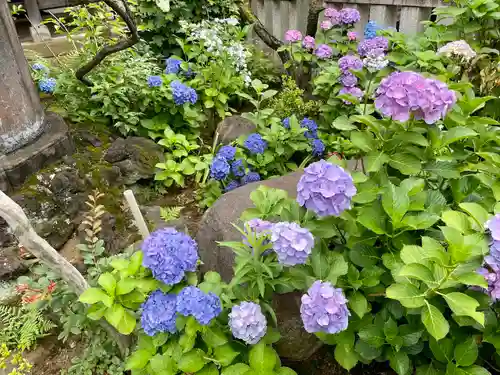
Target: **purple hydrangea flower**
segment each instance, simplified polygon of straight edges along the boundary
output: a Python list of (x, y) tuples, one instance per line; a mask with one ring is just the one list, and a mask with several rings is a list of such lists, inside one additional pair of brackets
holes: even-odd
[(154, 75), (148, 77), (148, 86), (151, 87), (158, 87), (162, 85), (163, 81), (161, 77), (159, 76)]
[(252, 345), (257, 344), (266, 333), (267, 329), (267, 321), (261, 310), (261, 308), (258, 304), (251, 302), (242, 302), (238, 305), (233, 306), (230, 314), (229, 315), (229, 326), (234, 337), (242, 340), (247, 344)]
[[(344, 87), (339, 91), (339, 95), (346, 94), (352, 95), (353, 96), (359, 99), (363, 97), (364, 93), (363, 92), (360, 88), (356, 87)], [(343, 100), (343, 103), (346, 104), (351, 105), (352, 103), (348, 100)]]
[(143, 266), (151, 269), (154, 277), (168, 285), (173, 285), (181, 281), (184, 276), (186, 271), (195, 272), (198, 259), (198, 248), (197, 244), (191, 237), (172, 228), (167, 227), (152, 232), (143, 242), (141, 248), (144, 254), (143, 262)]
[(170, 86), (172, 90), (173, 97), (175, 105), (182, 105), (189, 102), (194, 105), (197, 102), (198, 96), (194, 89), (184, 84), (177, 80), (171, 83)]
[(141, 321), (141, 325), (145, 333), (149, 336), (153, 336), (158, 333), (164, 332), (175, 333), (176, 331), (176, 300), (177, 298), (175, 294), (165, 294), (160, 290), (156, 290), (150, 295), (142, 305)]
[(345, 330), (348, 326), (348, 321), (350, 314), (347, 305), (347, 301), (341, 288), (334, 288), (330, 282), (323, 282), (318, 280), (314, 282), (306, 294), (302, 296), (300, 311), (305, 330), (310, 333), (323, 332), (330, 334), (334, 334)]
[(408, 121), (412, 113), (415, 119), (422, 119), (428, 124), (432, 124), (440, 119), (445, 117), (447, 113), (456, 102), (456, 95), (442, 82), (424, 77), (418, 73), (410, 72), (395, 72), (382, 80), (376, 92), (375, 107), (384, 115), (390, 117), (394, 120), (403, 121)]
[(250, 172), (244, 176), (243, 177), (241, 180), (241, 184), (243, 185), (254, 182), (260, 181), (261, 179), (260, 175), (256, 172)]
[(327, 8), (324, 13), (325, 17), (329, 18), (333, 25), (338, 25), (341, 21), (341, 16), (339, 11), (334, 8)]
[(360, 21), (360, 14), (358, 10), (357, 9), (349, 8), (344, 8), (340, 10), (340, 19), (342, 24), (350, 25)]
[(358, 37), (357, 32), (353, 31), (349, 31), (347, 34), (348, 39), (349, 41), (353, 41), (357, 40)]
[(330, 30), (333, 26), (332, 22), (329, 20), (325, 20), (320, 23), (320, 28), (323, 30)]
[(245, 174), (245, 167), (244, 162), (242, 159), (238, 159), (231, 164), (231, 170), (234, 176), (239, 177), (243, 177)]
[(267, 142), (263, 139), (261, 135), (257, 133), (253, 133), (248, 136), (244, 143), (244, 146), (253, 154), (261, 154), (266, 150), (267, 146)]
[(348, 72), (351, 70), (359, 71), (363, 68), (363, 64), (362, 60), (354, 56), (350, 55), (346, 55), (346, 56), (341, 57), (338, 62), (339, 67), (343, 73)]
[(364, 31), (364, 35), (365, 39), (372, 39), (376, 37), (377, 36), (377, 32), (380, 28), (376, 23), (375, 21), (371, 20), (366, 24)]
[(181, 68), (182, 60), (179, 59), (174, 57), (173, 57), (166, 59), (166, 64), (165, 73), (168, 74), (178, 74)]
[(340, 76), (339, 81), (343, 86), (350, 87), (356, 86), (356, 85), (358, 82), (358, 78), (352, 73), (348, 71), (347, 71)]
[(222, 312), (221, 302), (218, 296), (211, 292), (206, 293), (194, 286), (187, 286), (178, 294), (177, 299), (176, 309), (178, 313), (184, 316), (192, 316), (202, 325), (207, 325)]
[(314, 139), (312, 142), (312, 152), (313, 156), (320, 157), (324, 154), (325, 149), (325, 145), (324, 144), (321, 140), (317, 139)]
[(315, 121), (306, 117), (301, 121), (300, 125), (302, 128), (306, 128), (309, 130), (304, 133), (305, 138), (313, 139), (317, 138), (317, 131), (318, 127)]
[(365, 58), (363, 59), (363, 63), (366, 68), (371, 72), (375, 72), (383, 69), (390, 63), (386, 58), (384, 51), (381, 49), (374, 49), (369, 51)]
[(271, 235), (271, 241), (273, 246), (273, 250), (277, 253), (279, 263), (289, 266), (300, 264), (305, 264), (309, 255), (310, 255), (314, 246), (314, 238), (308, 229), (303, 228), (293, 222), (280, 222), (272, 226)]
[(476, 272), (484, 277), (488, 284), (488, 288), (486, 289), (478, 288), (485, 291), (490, 297), (493, 302), (495, 302), (500, 299), (500, 268), (495, 263), (494, 267), (488, 267), (490, 268), (483, 267), (478, 269)]
[(313, 211), (320, 217), (329, 216), (333, 215), (338, 216), (345, 210), (350, 208), (351, 199), (355, 195), (357, 190), (353, 182), (352, 177), (339, 166), (329, 163), (324, 160), (319, 161), (311, 164), (304, 169), (304, 173), (297, 186), (297, 202), (301, 205)]
[(48, 70), (47, 67), (43, 64), (39, 63), (35, 63), (32, 65), (32, 69), (36, 71), (44, 70)]
[(333, 53), (333, 51), (331, 47), (326, 44), (320, 44), (315, 51), (315, 54), (318, 58), (323, 59), (327, 59), (331, 57)]
[(383, 49), (381, 50), (386, 51), (388, 50), (389, 42), (386, 38), (381, 36), (378, 36), (371, 39), (367, 39), (363, 41), (358, 44), (358, 51), (359, 55), (363, 57), (368, 55), (369, 52), (374, 49)]
[(488, 220), (485, 224), (485, 225), (489, 230), (492, 237), (494, 241), (500, 241), (500, 214), (496, 214), (495, 216)]
[(298, 30), (288, 30), (285, 34), (285, 41), (290, 42), (297, 42), (302, 40), (302, 33)]
[(52, 94), (55, 90), (57, 83), (56, 79), (52, 78), (43, 78), (38, 82), (38, 86), (41, 92), (47, 93), (48, 94)]
[(314, 49), (315, 45), (315, 41), (314, 37), (310, 36), (306, 36), (305, 38), (304, 36), (303, 42), (302, 44), (303, 48), (308, 49)]
[(228, 175), (230, 171), (230, 166), (227, 160), (223, 157), (217, 155), (217, 156), (214, 157), (210, 166), (210, 176), (216, 180), (221, 181), (225, 179)]
[(224, 190), (224, 192), (227, 192), (235, 189), (239, 187), (240, 186), (239, 182), (235, 180), (231, 180), (226, 186)]
[(221, 157), (227, 160), (227, 161), (231, 161), (234, 159), (236, 152), (236, 148), (232, 146), (228, 145), (224, 146), (222, 146), (219, 150), (217, 154), (217, 156)]

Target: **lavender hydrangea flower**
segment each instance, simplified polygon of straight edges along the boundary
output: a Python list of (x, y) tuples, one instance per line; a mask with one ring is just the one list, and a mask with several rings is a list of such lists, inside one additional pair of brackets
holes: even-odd
[(303, 48), (308, 49), (314, 49), (315, 45), (315, 41), (314, 37), (310, 36), (305, 36), (302, 43)]
[(344, 8), (340, 10), (340, 17), (341, 23), (347, 25), (351, 25), (359, 21), (360, 19), (360, 14), (358, 10), (353, 8)]
[(376, 49), (382, 49), (383, 51), (387, 51), (389, 46), (389, 42), (386, 38), (381, 36), (378, 36), (371, 39), (367, 39), (363, 41), (358, 44), (358, 54), (363, 57), (367, 55), (371, 50)]
[(57, 83), (56, 79), (52, 78), (43, 78), (38, 82), (38, 86), (41, 92), (47, 93), (48, 94), (52, 94), (55, 90)]
[(291, 128), (290, 127), (290, 117), (288, 117), (282, 120), (282, 125), (287, 129)]
[[(346, 94), (351, 95), (359, 99), (363, 97), (364, 93), (363, 92), (360, 88), (356, 87), (344, 87), (339, 91), (339, 95)], [(348, 100), (344, 100), (343, 98), (343, 103), (349, 105), (353, 104)]]
[(260, 175), (256, 172), (250, 172), (244, 176), (243, 177), (241, 180), (242, 185), (243, 185), (250, 183), (260, 181), (261, 179)]
[(380, 28), (375, 21), (371, 20), (369, 20), (364, 29), (364, 38), (367, 39), (372, 39), (376, 37), (377, 36), (377, 32)]
[(255, 231), (257, 235), (270, 235), (272, 227), (274, 224), (268, 221), (257, 218), (253, 218), (255, 219), (248, 220), (246, 223), (249, 227), (251, 230)]
[(210, 176), (216, 180), (221, 181), (225, 179), (228, 175), (230, 171), (230, 166), (227, 160), (223, 157), (219, 156), (215, 156), (212, 161), (212, 162), (210, 166)]
[(318, 58), (323, 59), (327, 59), (331, 57), (332, 57), (333, 51), (331, 47), (326, 44), (320, 44), (315, 51), (315, 54)]
[(224, 192), (228, 192), (233, 190), (239, 187), (240, 186), (239, 182), (235, 180), (231, 180), (226, 186), (224, 189)]
[(329, 20), (325, 20), (320, 23), (320, 28), (323, 30), (330, 30), (333, 26), (332, 22)]
[(315, 121), (306, 117), (301, 121), (300, 125), (302, 128), (306, 128), (309, 130), (304, 133), (305, 138), (314, 139), (318, 137), (317, 135), (317, 131), (318, 127)]
[(247, 344), (252, 345), (256, 344), (265, 336), (267, 329), (267, 321), (261, 310), (261, 308), (258, 304), (251, 302), (243, 302), (238, 305), (233, 306), (230, 314), (229, 315), (229, 326), (234, 337), (242, 340)]
[(358, 84), (358, 79), (353, 73), (349, 72), (345, 72), (339, 77), (339, 81), (343, 86), (350, 87), (356, 86), (357, 82)]
[(342, 57), (338, 60), (339, 69), (340, 68), (343, 73), (348, 72), (351, 70), (360, 71), (363, 67), (363, 62), (358, 58), (354, 56), (351, 55), (347, 55)]
[(313, 156), (319, 157), (323, 155), (325, 150), (325, 146), (323, 142), (322, 141), (318, 139), (314, 139), (312, 142), (312, 152)]
[(166, 59), (166, 64), (165, 73), (168, 74), (178, 74), (181, 68), (182, 60), (179, 59), (174, 57), (173, 57)]
[(243, 177), (245, 174), (245, 167), (244, 163), (242, 159), (238, 159), (231, 164), (231, 170), (234, 176), (239, 177)]
[(334, 8), (327, 8), (324, 13), (325, 17), (329, 18), (333, 25), (338, 25), (341, 21), (341, 16), (339, 11)]
[(149, 336), (153, 336), (158, 333), (167, 332), (174, 334), (176, 331), (176, 300), (177, 298), (175, 294), (165, 294), (160, 290), (156, 290), (148, 297), (141, 307), (142, 311), (141, 316), (141, 325), (145, 333)]
[(207, 325), (222, 312), (222, 305), (219, 297), (212, 292), (206, 293), (194, 286), (187, 286), (178, 294), (177, 299), (176, 309), (178, 313), (184, 316), (192, 316), (202, 325)]
[(338, 216), (345, 210), (350, 208), (351, 199), (355, 195), (357, 191), (351, 176), (346, 172), (340, 166), (331, 164), (323, 160), (311, 164), (304, 170), (304, 174), (300, 179), (297, 186), (297, 202), (301, 205), (314, 212), (321, 217), (334, 215)]
[(411, 72), (395, 72), (382, 80), (376, 92), (375, 107), (384, 115), (398, 121), (408, 121), (412, 113), (415, 119), (422, 119), (428, 124), (433, 124), (441, 118), (445, 117), (447, 113), (456, 102), (456, 95), (442, 82), (424, 77), (417, 73)]
[(198, 99), (198, 95), (194, 89), (184, 84), (177, 80), (171, 83), (170, 86), (172, 90), (173, 97), (175, 105), (182, 105), (189, 102), (192, 104), (196, 103)]
[(162, 85), (163, 81), (161, 77), (159, 76), (154, 75), (148, 77), (148, 86), (152, 88), (153, 87), (158, 87)]
[(244, 146), (253, 154), (261, 154), (266, 150), (267, 146), (267, 142), (263, 139), (261, 135), (257, 133), (253, 133), (248, 136), (244, 143)]
[(489, 268), (483, 267), (478, 269), (476, 272), (484, 277), (488, 284), (488, 288), (486, 289), (479, 288), (488, 294), (493, 302), (495, 302), (500, 299), (500, 268), (495, 262), (492, 267), (490, 264)]
[(157, 230), (149, 235), (142, 244), (141, 248), (144, 254), (143, 262), (143, 266), (151, 269), (154, 277), (168, 285), (173, 285), (181, 281), (184, 276), (186, 271), (195, 272), (198, 259), (198, 248), (197, 244), (191, 237), (172, 228), (167, 227)]
[(273, 246), (273, 250), (277, 253), (279, 263), (289, 266), (300, 264), (305, 264), (309, 255), (310, 255), (314, 246), (314, 238), (308, 229), (302, 228), (298, 224), (291, 222), (279, 222), (281, 223), (274, 224), (271, 231), (271, 241)]
[(341, 288), (334, 288), (330, 282), (323, 282), (318, 280), (314, 282), (306, 294), (302, 296), (301, 300), (302, 304), (300, 309), (301, 315), (305, 330), (310, 333), (323, 332), (330, 334), (334, 334), (347, 329), (350, 313), (347, 307), (347, 301)]
[(347, 34), (348, 39), (349, 41), (353, 41), (357, 40), (358, 37), (357, 32), (353, 31), (349, 31)]
[(46, 66), (43, 64), (39, 63), (35, 63), (32, 65), (32, 69), (36, 71), (47, 70), (48, 70)]
[(222, 157), (228, 161), (232, 161), (234, 159), (236, 152), (236, 148), (232, 146), (228, 145), (225, 145), (220, 148), (217, 154), (217, 156), (218, 156)]
[(302, 40), (302, 33), (298, 30), (287, 30), (285, 34), (285, 41), (290, 42), (297, 42)]
[(485, 225), (489, 230), (492, 238), (496, 241), (500, 241), (500, 214), (496, 214), (495, 216), (488, 220), (485, 224)]
[(384, 51), (381, 49), (374, 49), (369, 51), (367, 55), (363, 60), (364, 66), (371, 72), (376, 72), (385, 68), (389, 63), (389, 62), (386, 58)]

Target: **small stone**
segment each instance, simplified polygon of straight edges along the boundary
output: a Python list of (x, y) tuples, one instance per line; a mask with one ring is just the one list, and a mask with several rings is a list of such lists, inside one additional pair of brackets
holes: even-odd
[(19, 254), (19, 249), (16, 247), (9, 247), (0, 249), (0, 280), (8, 280), (16, 277), (24, 273), (27, 269), (27, 267), (20, 257)]
[(243, 135), (248, 135), (255, 132), (256, 126), (250, 120), (246, 119), (238, 115), (235, 115), (227, 117), (218, 124), (216, 131), (218, 134), (218, 142), (221, 144), (228, 144), (234, 141), (238, 138)]

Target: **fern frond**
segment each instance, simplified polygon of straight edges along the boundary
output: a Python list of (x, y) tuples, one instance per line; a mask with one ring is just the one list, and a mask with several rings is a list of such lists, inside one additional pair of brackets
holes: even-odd
[(160, 208), (160, 215), (163, 220), (167, 222), (170, 221), (178, 219), (182, 210), (185, 207), (181, 206), (174, 206), (172, 207)]

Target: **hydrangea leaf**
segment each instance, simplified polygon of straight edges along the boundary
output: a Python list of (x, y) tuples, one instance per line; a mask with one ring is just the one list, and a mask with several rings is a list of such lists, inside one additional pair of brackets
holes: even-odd
[(469, 337), (463, 342), (459, 342), (455, 348), (454, 353), (454, 358), (457, 364), (458, 365), (463, 367), (473, 365), (477, 359), (478, 355), (478, 347), (474, 337)]
[(275, 366), (277, 362), (276, 356), (276, 352), (272, 348), (261, 341), (261, 342), (253, 346), (249, 353), (249, 363), (252, 368), (260, 373), (260, 372), (271, 371)]
[(386, 293), (387, 298), (398, 300), (402, 305), (408, 308), (417, 308), (423, 306), (425, 303), (425, 293), (421, 292), (415, 285), (411, 284), (393, 284), (387, 288)]
[(389, 362), (392, 369), (395, 370), (398, 375), (409, 375), (411, 368), (411, 364), (410, 360), (408, 356), (405, 352), (401, 351), (395, 352), (397, 351), (393, 351), (389, 356)]
[(201, 350), (199, 349), (195, 349), (183, 354), (178, 363), (178, 367), (181, 371), (189, 373), (194, 373), (202, 369), (206, 362), (205, 356), (207, 355)]
[(444, 317), (442, 313), (433, 305), (425, 301), (425, 306), (422, 311), (422, 316), (421, 314), (422, 321), (427, 330), (436, 340), (440, 340), (446, 336), (449, 331), (449, 325), (447, 321)]
[(479, 302), (474, 298), (467, 295), (463, 293), (457, 292), (451, 292), (453, 293), (444, 294), (442, 295), (448, 304), (451, 309), (456, 315), (461, 316), (467, 316), (471, 317), (483, 326), (485, 320), (483, 312), (476, 311), (477, 307), (479, 307)]
[(358, 362), (358, 358), (356, 353), (353, 347), (345, 344), (338, 344), (335, 348), (334, 355), (336, 360), (341, 366), (347, 370), (351, 370)]

